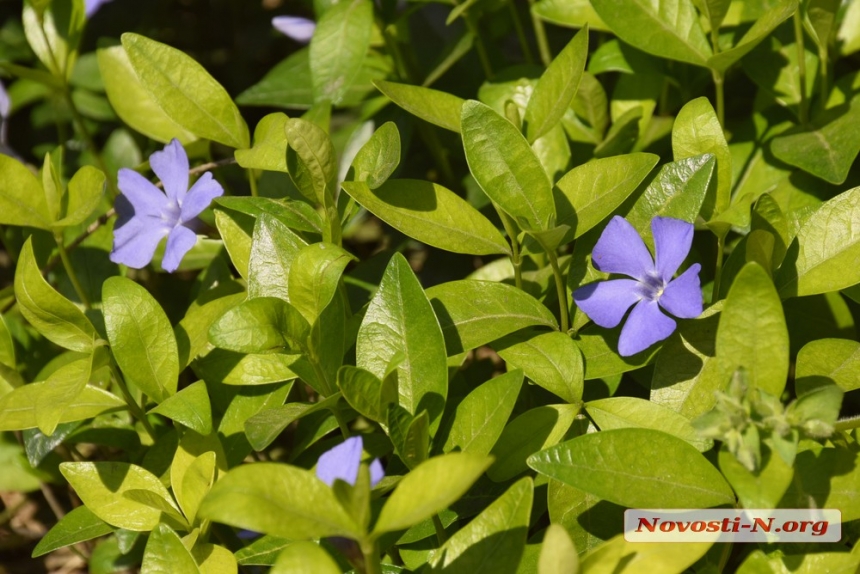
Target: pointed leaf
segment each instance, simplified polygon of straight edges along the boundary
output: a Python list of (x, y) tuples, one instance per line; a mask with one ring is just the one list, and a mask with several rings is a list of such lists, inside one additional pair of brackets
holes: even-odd
[(85, 506), (79, 506), (68, 513), (44, 535), (31, 554), (33, 558), (45, 555), (55, 550), (81, 542), (104, 536), (113, 532), (115, 529), (99, 518), (89, 509)]
[(234, 152), (235, 159), (241, 167), (288, 173), (288, 169), (286, 164), (287, 138), (285, 130), (289, 118), (285, 113), (277, 112), (265, 116), (260, 120), (254, 130), (253, 147), (249, 149), (239, 149)]
[(271, 297), (261, 297), (248, 300), (228, 311), (212, 324), (209, 333), (210, 342), (217, 347), (241, 353), (260, 353), (268, 351), (299, 352), (304, 347), (310, 328), (307, 322), (295, 308), (283, 300)]
[(370, 45), (373, 25), (373, 4), (368, 0), (347, 0), (332, 5), (320, 18), (310, 43), (310, 66), (313, 83), (315, 101), (328, 100), (336, 105), (340, 104), (361, 70), (361, 66)]
[(461, 109), (465, 100), (448, 93), (428, 88), (379, 80), (375, 80), (374, 84), (383, 94), (400, 107), (418, 117), (437, 126), (459, 133), (461, 129)]
[(340, 278), (345, 267), (356, 258), (336, 245), (322, 242), (303, 247), (292, 261), (288, 280), (290, 303), (302, 314), (309, 324), (313, 324), (331, 301), (340, 282)]
[(535, 334), (529, 331), (518, 332), (497, 342), (493, 346), (499, 354), (508, 364), (508, 368), (515, 367), (523, 370), (528, 378), (540, 386), (562, 398), (569, 403), (578, 403), (582, 397), (584, 368), (581, 354), (576, 344), (568, 335), (558, 332)]
[(173, 395), (157, 406), (149, 411), (150, 413), (159, 414), (184, 425), (200, 434), (207, 435), (212, 432), (212, 418), (210, 402), (206, 384), (202, 381), (197, 381)]
[(28, 226), (43, 229), (50, 229), (51, 222), (41, 184), (31, 172), (20, 162), (7, 155), (0, 154), (0, 224), (20, 226)]
[(141, 567), (141, 574), (200, 574), (200, 571), (192, 555), (185, 547), (177, 534), (165, 524), (161, 523), (154, 528), (147, 542)]
[(341, 574), (342, 570), (334, 559), (320, 546), (313, 542), (302, 541), (291, 544), (283, 550), (270, 570), (270, 574)]
[(399, 132), (394, 122), (386, 122), (375, 131), (371, 137), (360, 149), (353, 160), (352, 165), (355, 171), (355, 181), (366, 182), (370, 189), (376, 189), (386, 181), (396, 169), (400, 163), (401, 149), (401, 141)]

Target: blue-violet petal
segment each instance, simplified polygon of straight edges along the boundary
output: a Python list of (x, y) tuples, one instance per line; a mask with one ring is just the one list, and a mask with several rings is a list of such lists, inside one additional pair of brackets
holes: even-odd
[(676, 322), (660, 311), (657, 301), (642, 300), (634, 306), (623, 327), (619, 338), (618, 351), (621, 356), (631, 356), (646, 349), (655, 343), (668, 337), (676, 328)]
[(592, 252), (592, 263), (598, 270), (608, 273), (620, 273), (640, 280), (644, 279), (647, 273), (654, 270), (654, 265), (650, 253), (638, 233), (629, 222), (619, 216), (614, 216), (606, 226)]
[(638, 292), (640, 283), (631, 279), (617, 279), (592, 283), (579, 288), (574, 292), (573, 297), (577, 305), (590, 319), (601, 327), (612, 328), (619, 324), (629, 308), (640, 299)]

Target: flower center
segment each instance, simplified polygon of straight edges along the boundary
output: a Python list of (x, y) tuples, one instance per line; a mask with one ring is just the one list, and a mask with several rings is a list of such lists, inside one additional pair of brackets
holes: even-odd
[(176, 226), (180, 222), (181, 208), (179, 204), (175, 200), (171, 200), (166, 202), (162, 210), (162, 219), (172, 226)]
[(640, 280), (640, 292), (643, 298), (652, 301), (658, 301), (665, 289), (666, 285), (662, 278), (655, 272), (649, 272), (641, 282)]

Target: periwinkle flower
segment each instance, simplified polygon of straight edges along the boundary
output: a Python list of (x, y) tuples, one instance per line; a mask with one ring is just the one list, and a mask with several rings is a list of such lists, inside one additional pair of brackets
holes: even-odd
[(281, 33), (300, 43), (306, 44), (312, 39), (316, 26), (315, 22), (305, 18), (293, 16), (277, 16), (272, 19), (272, 25)]
[(187, 154), (178, 140), (174, 138), (162, 151), (153, 153), (150, 157), (150, 165), (163, 184), (164, 193), (136, 171), (125, 168), (118, 171), (118, 186), (123, 196), (117, 198), (116, 207), (119, 216), (114, 231), (114, 243), (110, 258), (114, 263), (121, 263), (133, 268), (142, 268), (150, 262), (161, 239), (167, 236), (167, 242), (162, 263), (163, 270), (170, 272), (176, 271), (184, 255), (196, 244), (197, 236), (191, 227), (200, 213), (208, 207), (214, 198), (223, 195), (223, 189), (210, 172), (204, 173), (189, 190), (189, 164)]
[(616, 279), (592, 283), (579, 288), (573, 293), (576, 304), (597, 324), (606, 328), (616, 327), (628, 311), (632, 307), (620, 334), (618, 351), (621, 356), (633, 355), (668, 337), (676, 329), (676, 322), (661, 311), (661, 308), (677, 318), (694, 318), (700, 315), (703, 309), (699, 278), (700, 264), (694, 264), (678, 277), (672, 278), (690, 251), (693, 235), (693, 224), (677, 219), (664, 217), (654, 217), (651, 222), (655, 251), (654, 259), (639, 235), (629, 222), (616, 215), (605, 228), (592, 252), (592, 263), (599, 271), (626, 275), (632, 279)]
[(8, 118), (11, 107), (11, 100), (2, 82), (0, 82), (0, 145), (5, 144), (6, 142), (6, 119)]
[[(363, 446), (363, 442), (361, 436), (355, 436), (348, 439), (339, 445), (327, 451), (319, 457), (316, 469), (316, 475), (329, 486), (333, 485), (336, 479), (340, 479), (352, 485), (356, 483), (361, 462)], [(374, 459), (369, 468), (371, 488), (375, 486), (384, 476), (384, 471), (379, 459)]]
[(85, 16), (88, 18), (92, 16), (102, 5), (111, 1), (112, 0), (85, 0)]

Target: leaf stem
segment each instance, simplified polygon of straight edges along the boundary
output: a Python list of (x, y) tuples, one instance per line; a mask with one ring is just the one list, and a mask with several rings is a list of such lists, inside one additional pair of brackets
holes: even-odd
[(819, 50), (820, 85), (819, 105), (821, 112), (826, 111), (829, 97), (828, 57), (828, 51), (826, 47)]
[(247, 169), (247, 174), (250, 186), (251, 194), (252, 197), (258, 197), (258, 190), (257, 179), (253, 169)]
[(87, 309), (91, 309), (92, 306), (81, 284), (78, 279), (67, 252), (63, 243), (63, 238), (60, 232), (55, 233), (55, 240), (58, 247), (59, 256), (63, 264), (64, 268), (77, 295), (81, 302)]
[(802, 23), (802, 15), (799, 7), (795, 12), (793, 17), (794, 23), (795, 43), (797, 48), (799, 93), (800, 97), (799, 110), (799, 116), (801, 125), (806, 126), (808, 123), (808, 104), (806, 90), (806, 77), (805, 54), (804, 39)]
[(512, 252), (511, 259), (514, 270), (515, 286), (522, 291), (523, 286), (522, 281), (522, 262), (518, 237), (517, 230), (513, 222), (508, 215), (497, 206), (495, 206), (511, 243)]
[[(546, 35), (545, 28), (543, 22), (534, 12), (530, 10), (533, 26), (542, 62), (545, 66), (549, 66), (552, 61), (552, 56)], [(536, 0), (529, 0), (530, 5), (532, 8)]]
[(724, 252), (725, 235), (717, 235), (717, 254), (715, 268), (715, 273), (711, 299), (712, 304), (719, 300), (720, 289), (721, 285), (722, 268)]
[(558, 264), (557, 256), (554, 250), (549, 249), (545, 249), (553, 271), (559, 301), (560, 313), (560, 320), (561, 332), (566, 333), (569, 329), (569, 316), (570, 314), (567, 301), (567, 296), (564, 279)]
[(523, 25), (521, 20), (514, 0), (511, 0), (508, 4), (511, 14), (514, 27), (525, 58), (528, 64), (533, 64), (534, 60), (532, 52), (525, 35)]
[(145, 413), (132, 397), (126, 382), (116, 366), (112, 363), (110, 368), (115, 380), (120, 387), (121, 391), (131, 413), (139, 420), (149, 436), (156, 442), (157, 436), (153, 428), (149, 422)]
[(435, 513), (432, 517), (432, 521), (434, 526), (438, 543), (440, 547), (446, 542), (447, 538), (447, 534), (445, 530), (444, 526), (438, 513)]
[(493, 76), (493, 71), (489, 60), (489, 56), (482, 36), (471, 14), (467, 11), (464, 15), (464, 19), (470, 32), (472, 32), (476, 40), (475, 45), (484, 73), (487, 79), (491, 79)]
[(845, 431), (853, 429), (860, 428), (860, 416), (853, 417), (837, 420), (833, 427), (837, 431)]
[(376, 541), (363, 541), (360, 545), (364, 561), (364, 574), (382, 574), (381, 565), (378, 548)]
[(720, 126), (724, 128), (725, 124), (725, 109), (724, 86), (724, 76), (722, 72), (712, 68), (712, 75), (715, 88), (716, 110), (717, 115)]

